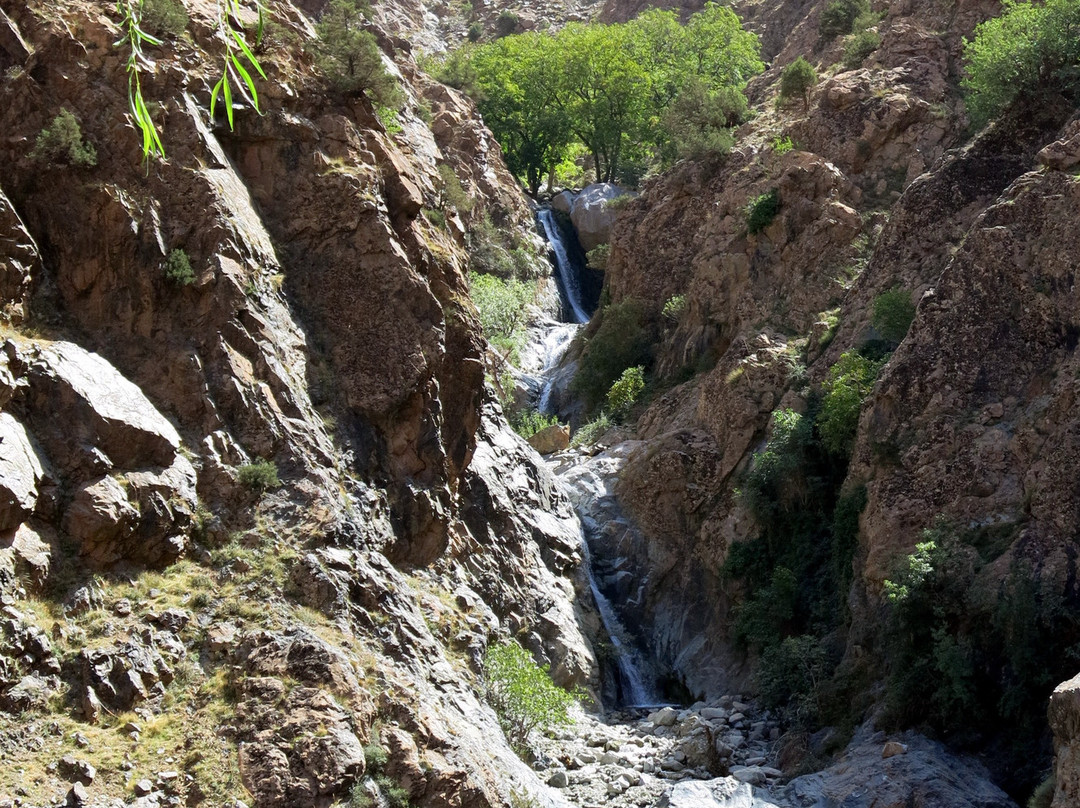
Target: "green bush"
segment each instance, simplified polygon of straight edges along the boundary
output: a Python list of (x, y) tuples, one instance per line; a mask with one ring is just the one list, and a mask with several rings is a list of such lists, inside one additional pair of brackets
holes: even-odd
[(794, 144), (790, 137), (785, 136), (783, 137), (777, 136), (771, 143), (773, 153), (778, 156), (781, 156), (793, 150), (794, 148)]
[(40, 161), (48, 160), (57, 163), (64, 163), (79, 167), (94, 167), (97, 163), (97, 154), (92, 144), (84, 142), (80, 126), (74, 115), (66, 109), (62, 109), (49, 126), (41, 130), (30, 154), (31, 158)]
[(798, 98), (803, 101), (804, 109), (808, 107), (810, 91), (817, 82), (817, 75), (812, 65), (801, 56), (784, 68), (781, 75), (780, 90), (780, 100), (786, 100)]
[(263, 459), (258, 459), (253, 462), (239, 467), (237, 475), (237, 479), (242, 485), (255, 491), (261, 492), (277, 488), (280, 484), (276, 465), (270, 461)]
[(845, 352), (830, 370), (823, 385), (824, 393), (817, 425), (823, 445), (832, 453), (846, 457), (850, 455), (857, 429), (859, 415), (863, 401), (870, 392), (884, 361), (872, 361), (855, 352)]
[(875, 329), (882, 338), (894, 344), (899, 344), (905, 337), (915, 316), (916, 310), (909, 291), (897, 286), (877, 296), (873, 301), (872, 314), (872, 323)]
[(756, 592), (736, 610), (734, 637), (740, 644), (758, 649), (775, 646), (783, 637), (785, 628), (795, 615), (798, 592), (798, 581), (792, 570), (778, 566), (773, 572), (770, 583)]
[(549, 427), (559, 425), (558, 415), (545, 415), (535, 410), (527, 409), (510, 419), (511, 426), (521, 437), (527, 440), (531, 437)]
[(174, 249), (169, 252), (164, 265), (164, 272), (166, 279), (178, 286), (188, 286), (196, 280), (196, 276), (186, 252), (182, 249)]
[(587, 410), (591, 412), (603, 401), (612, 385), (627, 368), (639, 365), (645, 367), (649, 363), (652, 335), (646, 327), (644, 308), (640, 301), (629, 299), (621, 303), (609, 305), (601, 311), (599, 319), (600, 323), (594, 335), (587, 341), (582, 353), (578, 369), (571, 384), (571, 389), (582, 397)]
[(745, 120), (748, 108), (746, 98), (738, 89), (731, 87), (710, 88), (703, 80), (689, 79), (664, 115), (664, 127), (670, 138), (666, 146), (675, 158), (699, 159), (712, 155), (726, 155), (735, 142), (730, 128)]
[(686, 309), (686, 299), (685, 295), (674, 295), (666, 301), (662, 310), (662, 317), (666, 320), (672, 323), (677, 323), (682, 316)]
[(496, 21), (495, 27), (497, 36), (500, 37), (508, 36), (514, 33), (520, 22), (518, 15), (508, 10), (503, 10), (499, 15)]
[(750, 468), (739, 491), (739, 498), (759, 522), (768, 522), (774, 518), (778, 509), (788, 507), (806, 494), (800, 471), (806, 460), (806, 453), (813, 437), (812, 422), (801, 414), (789, 409), (774, 412), (772, 433), (763, 451), (754, 454)]
[(1044, 102), (1059, 94), (1075, 104), (1080, 97), (1080, 25), (1080, 0), (1049, 0), (1041, 4), (1005, 0), (1003, 16), (982, 23), (976, 27), (974, 38), (963, 42), (967, 76), (961, 83), (968, 93), (967, 108), (973, 124), (981, 127), (1003, 112), (1019, 98), (1036, 104)]
[(475, 206), (475, 200), (466, 193), (457, 175), (451, 166), (441, 163), (438, 167), (441, 186), (441, 200), (444, 208), (448, 206), (466, 214), (472, 211)]
[(1056, 774), (1052, 771), (1039, 785), (1032, 794), (1027, 803), (1025, 808), (1051, 808), (1051, 806), (1056, 788)]
[(489, 216), (485, 215), (481, 220), (473, 224), (468, 234), (470, 271), (482, 274), (495, 275), (505, 279), (535, 277), (533, 263), (524, 243), (515, 242), (509, 228), (499, 228), (494, 224)]
[(610, 429), (612, 428), (613, 424), (607, 413), (602, 412), (599, 416), (578, 428), (571, 440), (571, 446), (586, 446), (594, 444)]
[(537, 665), (529, 653), (514, 640), (489, 647), (484, 659), (484, 675), (486, 698), (496, 713), (511, 745), (520, 753), (527, 749), (530, 735), (535, 731), (544, 732), (573, 723), (569, 711), (575, 700), (575, 696), (554, 684), (547, 670)]
[(318, 41), (315, 47), (315, 62), (336, 90), (343, 92), (365, 92), (379, 106), (395, 110), (400, 107), (404, 96), (395, 78), (386, 71), (381, 51), (374, 36), (363, 27), (370, 9), (366, 1), (356, 0), (331, 0), (316, 25)]
[(477, 42), (483, 35), (483, 25), (479, 22), (474, 22), (469, 27), (467, 33), (467, 38), (469, 42)]
[(866, 58), (880, 46), (881, 40), (877, 32), (869, 30), (865, 30), (852, 35), (845, 43), (842, 60), (845, 68), (852, 70), (860, 68)]
[(470, 296), (477, 309), (483, 330), (489, 340), (500, 339), (511, 339), (518, 336), (524, 324), (527, 305), (534, 299), (535, 290), (531, 283), (511, 279), (505, 280), (496, 276), (470, 272), (469, 277)]
[(780, 207), (780, 200), (779, 189), (775, 188), (758, 196), (749, 203), (746, 208), (747, 230), (752, 235), (760, 233), (770, 225), (778, 214)]
[(812, 635), (801, 635), (785, 638), (780, 642), (767, 648), (762, 654), (756, 679), (762, 704), (771, 709), (781, 709), (788, 723), (800, 726), (815, 726), (820, 717), (820, 688), (831, 672), (827, 653), (820, 640)]
[(823, 11), (819, 21), (819, 34), (825, 40), (830, 40), (837, 36), (851, 34), (856, 19), (861, 15), (869, 11), (869, 0), (831, 0)]
[(144, 0), (142, 7), (141, 28), (151, 34), (158, 37), (180, 37), (188, 26), (189, 16), (183, 5), (177, 0)]
[(625, 417), (636, 402), (638, 397), (645, 387), (644, 372), (644, 366), (637, 366), (625, 369), (608, 391), (606, 398), (609, 412), (616, 418), (621, 419)]

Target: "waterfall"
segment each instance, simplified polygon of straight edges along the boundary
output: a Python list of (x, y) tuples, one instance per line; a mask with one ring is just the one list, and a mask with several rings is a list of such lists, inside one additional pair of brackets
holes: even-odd
[(647, 684), (638, 661), (636, 652), (626, 630), (615, 613), (613, 606), (597, 585), (593, 572), (590, 550), (587, 540), (582, 530), (581, 546), (584, 559), (583, 565), (587, 575), (590, 588), (598, 608), (602, 623), (609, 636), (615, 652), (619, 676), (620, 691), (622, 696), (622, 706), (629, 707), (655, 706), (659, 701), (653, 686)]
[(571, 321), (579, 324), (589, 322), (590, 315), (585, 306), (578, 269), (572, 259), (563, 234), (555, 219), (553, 211), (545, 208), (538, 212), (538, 218), (543, 227), (549, 243), (554, 253), (559, 281), (570, 310)]

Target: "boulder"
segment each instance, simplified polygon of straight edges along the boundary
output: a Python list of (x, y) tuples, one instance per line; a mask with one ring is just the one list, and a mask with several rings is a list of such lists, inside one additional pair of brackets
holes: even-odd
[(553, 210), (568, 214), (570, 214), (576, 194), (568, 190), (564, 190), (552, 197), (550, 205)]
[(172, 465), (181, 441), (175, 428), (154, 406), (137, 386), (124, 377), (106, 360), (71, 343), (59, 342), (35, 346), (23, 356), (18, 356), (18, 349), (9, 341), (6, 349), (26, 364), (27, 389), (25, 402), (29, 425), (51, 459), (65, 472), (81, 465), (95, 465), (87, 454), (88, 447), (96, 450), (115, 468), (167, 467)]
[(528, 439), (529, 444), (541, 455), (551, 454), (568, 448), (570, 440), (570, 431), (568, 426), (560, 424), (554, 424), (539, 431)]
[(756, 795), (751, 785), (740, 782), (731, 776), (705, 781), (686, 781), (676, 784), (667, 798), (666, 804), (667, 808), (776, 808), (775, 804), (766, 799), (764, 795)]
[(629, 194), (627, 190), (610, 183), (598, 183), (586, 187), (573, 201), (570, 212), (570, 216), (583, 249), (587, 252), (602, 244), (608, 243), (617, 214), (610, 204), (614, 199)]
[(33, 512), (38, 496), (38, 485), (44, 475), (43, 465), (23, 425), (8, 413), (0, 413), (0, 532), (6, 532), (15, 528)]

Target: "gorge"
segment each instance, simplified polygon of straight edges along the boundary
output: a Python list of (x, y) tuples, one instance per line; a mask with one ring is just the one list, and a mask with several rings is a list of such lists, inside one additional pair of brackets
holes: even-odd
[[(1076, 537), (1080, 531), (1076, 268), (1080, 149), (1075, 40), (1076, 0), (1002, 7), (991, 1), (671, 2), (240, 0), (0, 1), (0, 806), (314, 806), (456, 808), (562, 806), (1007, 808), (1079, 806)], [(491, 704), (490, 651), (513, 641), (581, 702), (568, 726), (554, 721), (516, 742)], [(1028, 51), (1047, 69), (995, 74), (995, 53), (1022, 65)], [(524, 436), (544, 425), (562, 436), (542, 457)], [(789, 68), (802, 57), (811, 69), (795, 89)], [(549, 139), (508, 136), (522, 120)], [(575, 49), (546, 51), (562, 31)], [(483, 62), (501, 48), (518, 62)]]

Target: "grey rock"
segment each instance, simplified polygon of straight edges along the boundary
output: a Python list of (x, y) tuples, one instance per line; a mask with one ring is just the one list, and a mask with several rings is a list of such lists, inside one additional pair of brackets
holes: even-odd
[(560, 770), (553, 773), (547, 780), (547, 784), (555, 788), (566, 788), (568, 785), (568, 777), (566, 771)]
[(616, 211), (610, 207), (611, 201), (630, 192), (616, 185), (608, 183), (598, 183), (586, 187), (574, 200), (571, 208), (570, 215), (582, 247), (587, 251), (609, 241), (611, 230), (616, 218)]
[(677, 719), (677, 713), (673, 708), (665, 707), (649, 715), (647, 720), (659, 727), (669, 727), (674, 725)]
[(667, 799), (667, 808), (777, 808), (777, 806), (763, 795), (756, 795), (750, 785), (739, 782), (730, 776), (706, 781), (686, 781), (676, 784)]
[(864, 726), (857, 733), (837, 763), (823, 771), (794, 779), (780, 792), (787, 801), (798, 808), (843, 804), (845, 808), (868, 808), (879, 805), (904, 805), (910, 808), (1015, 808), (1015, 803), (990, 780), (988, 772), (978, 762), (952, 755), (941, 745), (914, 733), (905, 733), (898, 739), (909, 748), (907, 753), (882, 759), (882, 749), (887, 737)]
[(564, 213), (569, 214), (571, 210), (574, 199), (576, 195), (572, 192), (568, 190), (564, 190), (557, 194), (553, 197), (550, 204), (552, 209)]
[(0, 413), (0, 533), (14, 529), (32, 513), (37, 501), (39, 484), (45, 473), (42, 461), (23, 425), (8, 413)]

